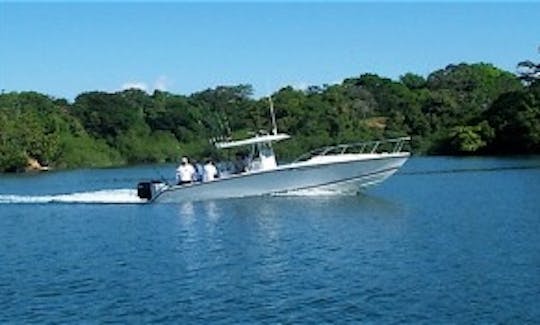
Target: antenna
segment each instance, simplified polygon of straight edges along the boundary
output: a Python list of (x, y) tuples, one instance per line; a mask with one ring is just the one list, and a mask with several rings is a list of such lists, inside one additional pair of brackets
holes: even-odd
[(270, 108), (270, 110), (272, 122), (272, 133), (275, 135), (277, 135), (277, 127), (275, 117), (273, 102), (271, 96), (268, 97)]

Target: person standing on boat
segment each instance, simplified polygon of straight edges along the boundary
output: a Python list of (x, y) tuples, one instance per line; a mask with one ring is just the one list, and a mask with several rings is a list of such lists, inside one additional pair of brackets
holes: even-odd
[(187, 157), (183, 157), (181, 161), (181, 163), (176, 170), (176, 174), (177, 184), (179, 185), (190, 184), (194, 180), (195, 174), (196, 172), (194, 166), (190, 164), (188, 159)]
[(207, 159), (206, 163), (204, 166), (203, 180), (204, 182), (213, 181), (214, 179), (219, 177), (217, 168), (216, 167), (213, 163), (211, 159)]
[(247, 160), (244, 154), (240, 152), (237, 152), (235, 156), (237, 157), (233, 163), (233, 173), (236, 174), (240, 174), (246, 171), (247, 167)]
[(200, 182), (203, 181), (204, 171), (203, 165), (198, 161), (195, 160), (193, 163), (195, 170), (194, 178), (192, 179), (196, 182)]

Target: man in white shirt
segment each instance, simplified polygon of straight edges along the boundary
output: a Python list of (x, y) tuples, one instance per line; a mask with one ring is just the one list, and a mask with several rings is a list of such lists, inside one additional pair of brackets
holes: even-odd
[(204, 166), (203, 181), (205, 182), (212, 181), (216, 178), (218, 177), (218, 173), (217, 169), (213, 163), (212, 160), (209, 159)]
[(178, 185), (190, 184), (194, 180), (195, 172), (195, 168), (189, 162), (187, 157), (183, 157), (181, 161), (181, 163), (176, 170), (176, 178)]

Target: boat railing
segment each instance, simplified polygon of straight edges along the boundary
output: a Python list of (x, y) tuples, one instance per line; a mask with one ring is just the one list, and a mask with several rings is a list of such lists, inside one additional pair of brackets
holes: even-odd
[(403, 147), (412, 138), (408, 137), (400, 137), (389, 139), (360, 142), (356, 143), (342, 144), (318, 148), (300, 156), (293, 162), (298, 162), (305, 161), (318, 156), (353, 154), (370, 154), (387, 152), (385, 153), (398, 153), (402, 151)]

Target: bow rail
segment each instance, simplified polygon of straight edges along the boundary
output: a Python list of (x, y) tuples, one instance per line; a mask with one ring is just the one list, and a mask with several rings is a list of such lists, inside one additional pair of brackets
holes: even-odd
[(300, 156), (293, 162), (298, 162), (305, 161), (318, 156), (353, 154), (373, 154), (386, 152), (387, 153), (398, 153), (402, 151), (404, 144), (412, 139), (408, 137), (402, 137), (390, 139), (378, 140), (329, 146), (318, 148)]

